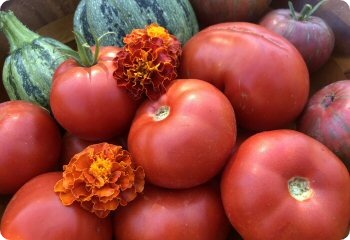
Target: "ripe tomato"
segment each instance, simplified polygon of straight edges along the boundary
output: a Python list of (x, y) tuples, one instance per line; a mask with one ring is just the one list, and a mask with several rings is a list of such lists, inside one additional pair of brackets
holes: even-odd
[(0, 194), (12, 194), (16, 191), (28, 180), (37, 175), (45, 172), (54, 170), (58, 163), (61, 147), (61, 133), (58, 125), (47, 110), (33, 103), (20, 100), (13, 100), (4, 102), (0, 104), (0, 179)]
[(165, 93), (156, 101), (149, 100), (140, 106), (131, 126), (128, 137), (128, 149), (134, 157), (136, 163), (144, 168), (146, 179), (155, 185), (172, 188), (186, 188), (204, 183), (216, 175), (224, 166), (234, 146), (236, 138), (236, 125), (234, 111), (229, 101), (222, 92), (207, 82), (195, 79), (189, 79), (183, 80), (179, 79), (173, 81)]
[(230, 229), (230, 225), (223, 208), (217, 185), (215, 188), (211, 185), (203, 185), (188, 189), (180, 189), (174, 190), (161, 188), (149, 185), (145, 187), (144, 193), (124, 208), (118, 209), (114, 216), (114, 234), (117, 240), (188, 240), (226, 240), (229, 234)]
[(258, 0), (260, 1), (252, 0), (212, 0), (208, 1), (198, 0), (189, 0), (196, 14), (199, 23), (202, 28), (211, 25), (218, 23), (234, 21), (235, 22), (251, 22), (256, 21), (268, 10), (271, 0)]
[(235, 111), (238, 125), (249, 130), (257, 131), (275, 129), (284, 127), (294, 121), (301, 112), (308, 98), (309, 90), (309, 76), (307, 67), (300, 53), (291, 43), (281, 36), (257, 24), (242, 22), (231, 22), (213, 25), (197, 33), (185, 44), (182, 55), (180, 77), (185, 78), (198, 78), (212, 83), (224, 92), (231, 102)]
[(244, 239), (252, 240), (259, 239), (305, 239), (336, 240), (344, 238), (348, 233), (350, 218), (350, 176), (344, 164), (323, 144), (303, 133), (292, 130), (273, 130), (255, 134), (242, 143), (224, 170), (221, 183), (221, 189), (223, 204), (227, 215), (235, 229), (239, 232)]
[[(100, 142), (98, 141), (89, 141), (79, 138), (71, 133), (67, 132), (65, 132), (62, 139), (62, 147), (60, 160), (60, 164), (61, 166), (69, 163), (69, 162), (74, 155), (80, 152), (90, 145), (95, 144)], [(121, 136), (123, 137), (116, 137), (112, 139), (105, 141), (112, 144), (123, 146), (122, 147), (125, 149), (127, 149), (125, 136)]]
[(260, 20), (259, 24), (281, 35), (290, 41), (299, 51), (302, 55), (307, 65), (310, 72), (314, 72), (320, 69), (329, 59), (333, 52), (335, 41), (334, 34), (332, 30), (322, 18), (315, 16), (307, 16), (312, 11), (318, 10), (316, 5), (314, 10), (312, 7), (306, 9), (310, 10), (302, 13), (296, 12), (291, 6), (290, 9), (276, 9), (269, 12)]
[(6, 239), (15, 240), (37, 239), (60, 240), (111, 240), (113, 235), (112, 228), (112, 221), (111, 217), (102, 219), (91, 213), (85, 210), (79, 205), (64, 206), (61, 202), (58, 195), (53, 191), (54, 185), (62, 176), (62, 172), (49, 172), (37, 176), (32, 179), (22, 186), (9, 202), (1, 220), (1, 233)]
[(350, 102), (350, 80), (341, 80), (327, 85), (320, 89), (314, 94), (310, 98), (297, 124), (297, 130), (298, 130), (316, 139), (321, 142), (334, 152), (346, 165), (350, 172), (350, 108), (349, 110)]
[(116, 82), (113, 77), (113, 72), (115, 68), (113, 60), (121, 49), (117, 47), (102, 47), (99, 56), (98, 63), (90, 67), (81, 67), (75, 60), (70, 59), (62, 63), (55, 72), (50, 98), (50, 103), (54, 116), (61, 125), (68, 131), (80, 138), (92, 141), (99, 141), (108, 139), (127, 131), (138, 105), (124, 89), (117, 87)]

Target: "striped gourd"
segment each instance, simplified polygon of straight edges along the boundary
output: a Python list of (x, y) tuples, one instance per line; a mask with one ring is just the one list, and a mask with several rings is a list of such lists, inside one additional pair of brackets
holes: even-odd
[(98, 37), (107, 32), (115, 32), (116, 35), (111, 34), (103, 39), (101, 44), (104, 45), (124, 46), (123, 38), (135, 28), (142, 28), (151, 23), (157, 23), (161, 26), (167, 28), (169, 32), (177, 37), (183, 44), (198, 31), (198, 23), (194, 12), (191, 5), (188, 0), (101, 0), (81, 0), (75, 12), (73, 25), (74, 31), (82, 33), (87, 41), (90, 45), (94, 44), (94, 36)]
[(67, 57), (57, 49), (62, 48), (70, 49), (68, 46), (54, 39), (41, 36), (27, 28), (11, 11), (5, 12), (0, 10), (0, 30), (2, 30), (9, 42), (10, 48), (10, 52), (5, 60), (3, 68), (2, 78), (5, 89), (8, 95), (11, 100), (24, 100), (36, 103), (48, 109), (49, 109), (49, 99), (53, 74), (57, 68)]

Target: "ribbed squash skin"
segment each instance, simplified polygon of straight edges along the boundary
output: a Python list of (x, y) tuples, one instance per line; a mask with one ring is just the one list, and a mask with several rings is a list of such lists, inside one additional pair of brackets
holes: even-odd
[(67, 48), (67, 46), (54, 39), (43, 37), (39, 37), (39, 38), (21, 48), (15, 50), (6, 58), (3, 69), (3, 84), (11, 100), (16, 100), (21, 99), (37, 103), (45, 108), (49, 109), (49, 97), (51, 89), (52, 77), (56, 69), (66, 58), (64, 55), (59, 52), (57, 48)]
[(98, 37), (107, 32), (115, 32), (116, 34), (110, 34), (103, 38), (101, 45), (109, 45), (123, 47), (123, 38), (135, 28), (142, 28), (151, 23), (158, 23), (159, 25), (168, 29), (170, 33), (175, 35), (183, 44), (198, 31), (198, 24), (197, 19), (191, 5), (188, 0), (99, 0), (82, 0), (75, 11), (73, 27), (75, 31), (82, 33), (90, 45), (94, 44), (94, 36)]

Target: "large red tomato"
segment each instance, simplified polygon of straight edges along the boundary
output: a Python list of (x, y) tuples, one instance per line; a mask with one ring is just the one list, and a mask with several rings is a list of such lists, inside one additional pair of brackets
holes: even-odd
[(344, 161), (350, 172), (350, 90), (350, 80), (341, 80), (327, 85), (320, 89), (313, 95), (310, 98), (297, 124), (297, 130), (305, 133), (321, 142), (334, 152), (338, 157)]
[(235, 110), (238, 125), (247, 129), (257, 131), (281, 128), (294, 121), (301, 112), (308, 98), (309, 90), (309, 76), (307, 67), (300, 53), (291, 43), (281, 36), (257, 24), (242, 22), (232, 22), (213, 25), (201, 31), (192, 37), (184, 46), (181, 64), (181, 78), (198, 78), (209, 82), (221, 89), (230, 100)]
[(108, 139), (127, 131), (138, 105), (124, 89), (117, 87), (116, 82), (113, 77), (113, 72), (115, 68), (113, 60), (121, 49), (117, 47), (102, 47), (100, 51), (98, 63), (90, 67), (83, 67), (74, 60), (70, 59), (62, 63), (55, 72), (50, 98), (50, 103), (54, 116), (65, 129), (78, 137), (86, 140), (97, 141)]
[(228, 217), (234, 227), (244, 239), (250, 240), (261, 239), (277, 239), (281, 240), (300, 239), (337, 240), (344, 238), (348, 233), (350, 218), (350, 176), (344, 164), (323, 144), (303, 133), (292, 130), (273, 130), (255, 134), (242, 143), (226, 167), (222, 177), (221, 190), (223, 204)]
[(45, 172), (54, 170), (58, 163), (61, 147), (61, 133), (58, 125), (47, 110), (33, 103), (20, 100), (7, 101), (0, 104), (0, 194), (12, 194), (16, 191), (28, 180), (37, 175)]
[(134, 157), (136, 163), (144, 168), (146, 179), (155, 185), (172, 188), (186, 188), (204, 183), (216, 175), (224, 166), (234, 146), (236, 138), (236, 125), (234, 111), (229, 101), (224, 94), (212, 85), (204, 81), (195, 79), (189, 79), (183, 80), (179, 79), (173, 81), (165, 93), (156, 101), (148, 100), (141, 105), (132, 123), (128, 137), (128, 149)]
[(116, 239), (121, 240), (204, 240), (226, 240), (229, 234), (230, 229), (230, 225), (223, 208), (217, 186), (203, 185), (188, 189), (174, 190), (161, 188), (147, 185), (142, 195), (125, 207), (117, 210), (114, 216), (114, 230)]
[(109, 217), (102, 219), (91, 213), (85, 210), (79, 205), (64, 206), (61, 202), (58, 195), (54, 191), (54, 186), (57, 181), (62, 178), (62, 172), (49, 172), (37, 176), (29, 181), (19, 189), (10, 201), (1, 220), (1, 233), (6, 239), (13, 240), (46, 239), (51, 240), (111, 240), (113, 236), (112, 227), (112, 219)]

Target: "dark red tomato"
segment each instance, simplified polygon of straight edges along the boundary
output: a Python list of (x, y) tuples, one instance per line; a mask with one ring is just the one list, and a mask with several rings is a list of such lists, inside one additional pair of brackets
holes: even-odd
[(282, 240), (299, 239), (340, 240), (348, 234), (350, 218), (350, 175), (342, 161), (323, 144), (303, 133), (293, 130), (273, 130), (255, 134), (242, 143), (226, 167), (222, 177), (221, 186), (222, 201), (227, 215), (234, 227), (244, 239), (254, 240), (259, 239), (278, 239)]
[(181, 78), (197, 78), (210, 82), (223, 91), (231, 102), (235, 111), (238, 125), (249, 130), (257, 131), (275, 129), (284, 127), (294, 121), (301, 112), (308, 99), (309, 89), (309, 76), (307, 67), (300, 53), (291, 43), (281, 36), (257, 24), (241, 22), (232, 22), (213, 25), (201, 31), (192, 37), (184, 46), (181, 65)]
[(75, 60), (70, 59), (61, 64), (55, 72), (50, 99), (50, 104), (54, 115), (58, 122), (68, 131), (80, 138), (91, 141), (99, 141), (109, 139), (127, 131), (138, 105), (124, 89), (117, 87), (116, 82), (113, 77), (114, 66), (113, 60), (121, 49), (117, 47), (102, 47), (100, 53), (98, 63), (90, 67), (81, 67)]
[(307, 65), (310, 72), (314, 72), (320, 69), (329, 59), (333, 51), (335, 42), (334, 34), (332, 30), (322, 18), (314, 16), (309, 16), (310, 12), (318, 9), (313, 9), (310, 4), (308, 10), (302, 13), (296, 12), (292, 6), (290, 9), (280, 9), (272, 10), (261, 19), (260, 24), (261, 25), (279, 34), (289, 40), (299, 51), (302, 55)]
[(311, 96), (307, 105), (297, 124), (297, 130), (301, 131), (323, 143), (336, 154), (339, 158), (343, 160), (350, 172), (350, 90), (350, 80), (342, 80), (326, 85)]
[[(62, 139), (62, 147), (61, 154), (60, 165), (68, 164), (72, 157), (76, 154), (80, 152), (90, 145), (95, 144), (100, 142), (98, 141), (89, 141), (79, 138), (76, 136), (68, 132), (65, 132)], [(119, 136), (121, 137), (116, 137), (109, 140), (106, 140), (106, 142), (117, 145), (121, 145), (124, 149), (128, 149), (126, 147), (126, 141), (125, 136)]]
[(121, 240), (205, 240), (226, 240), (229, 234), (230, 229), (230, 225), (223, 208), (217, 186), (207, 185), (203, 185), (188, 189), (174, 190), (161, 188), (147, 185), (143, 194), (125, 207), (118, 209), (114, 216), (114, 234), (116, 239)]
[(20, 100), (7, 101), (0, 104), (0, 180), (0, 194), (12, 194), (16, 191), (27, 181), (37, 175), (45, 172), (54, 170), (58, 163), (61, 147), (61, 135), (59, 126), (47, 110), (33, 103)]
[(185, 188), (194, 186), (204, 183), (216, 175), (224, 166), (234, 146), (236, 138), (236, 125), (234, 111), (229, 101), (224, 94), (212, 85), (204, 81), (195, 79), (189, 79), (183, 80), (179, 79), (173, 81), (165, 93), (156, 101), (148, 100), (141, 105), (132, 123), (128, 137), (128, 147), (136, 163), (144, 168), (146, 179), (156, 185), (171, 188)]
[(55, 184), (62, 176), (62, 172), (52, 172), (39, 175), (29, 181), (19, 189), (10, 201), (1, 220), (1, 233), (6, 239), (13, 240), (45, 239), (52, 240), (111, 240), (113, 236), (112, 225), (112, 219), (109, 217), (102, 219), (91, 213), (85, 210), (79, 205), (64, 206), (61, 202), (57, 194), (53, 190)]
[(189, 0), (196, 14), (199, 23), (201, 27), (207, 27), (207, 26), (223, 22), (237, 21), (248, 22), (257, 21), (268, 9), (271, 0), (258, 0), (260, 1), (252, 0), (205, 0), (207, 1), (199, 0)]

